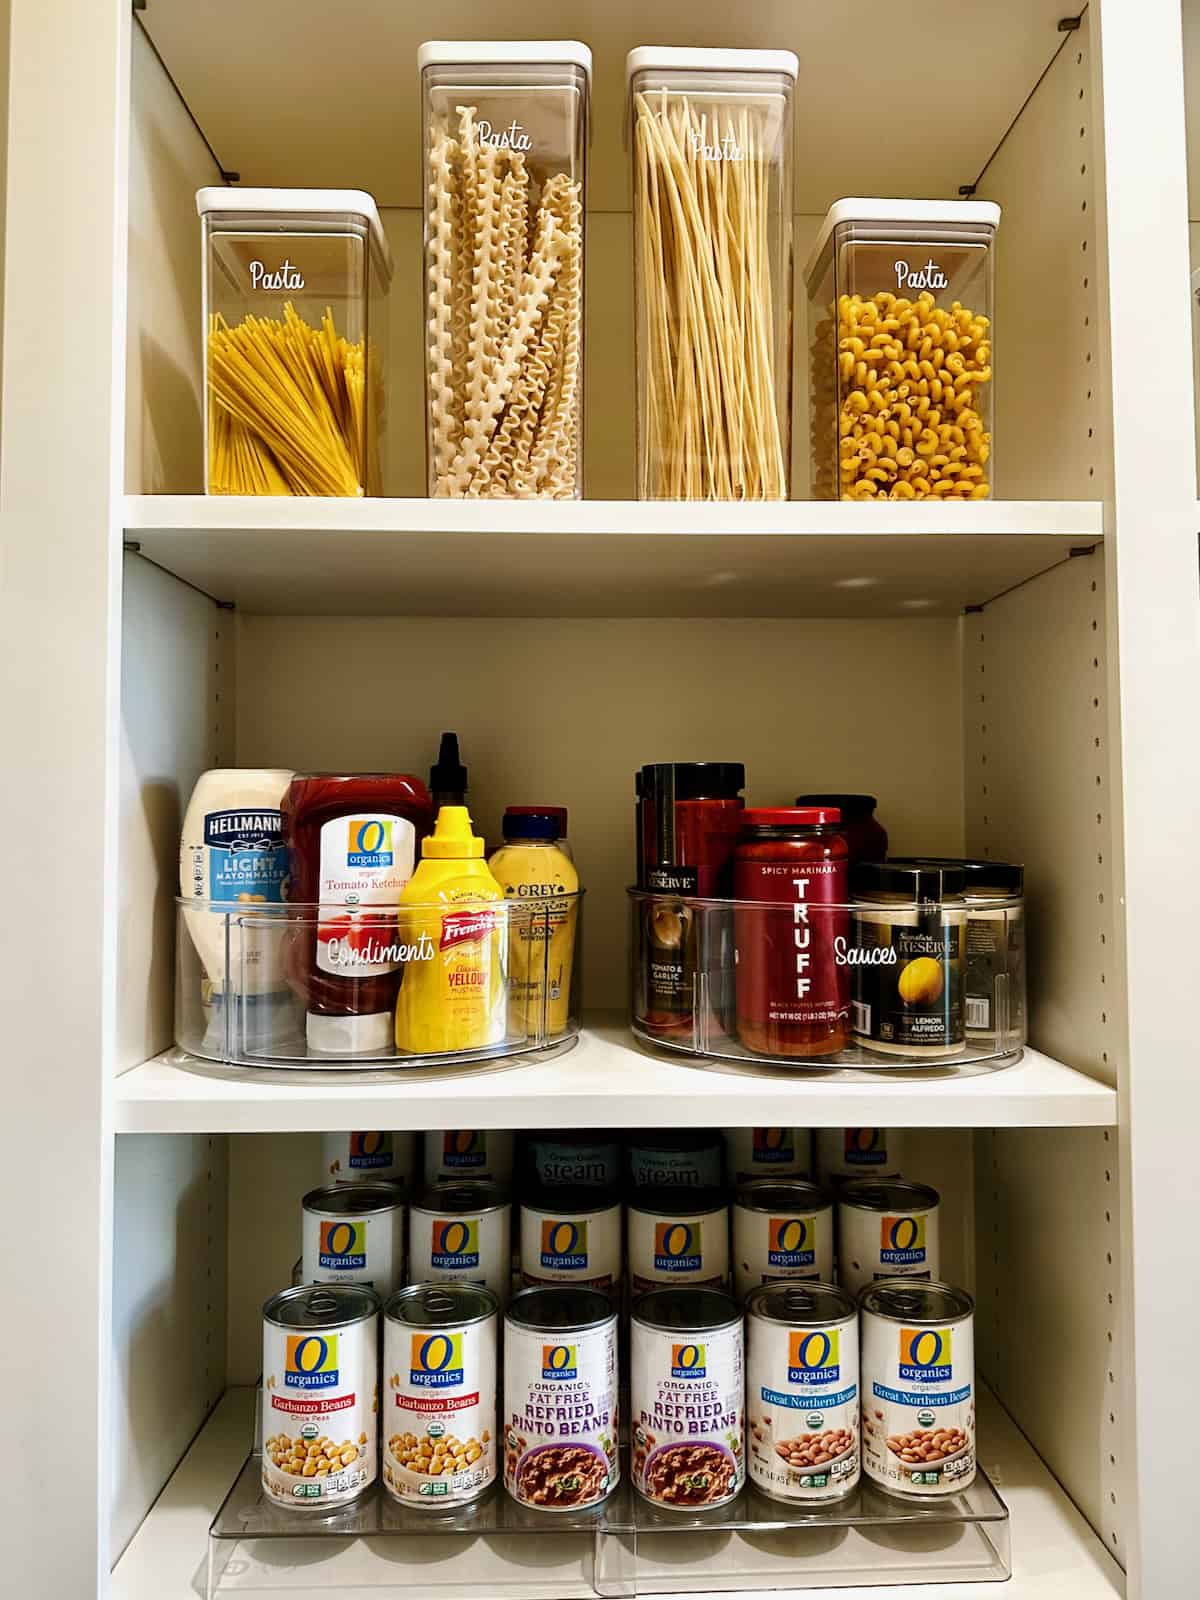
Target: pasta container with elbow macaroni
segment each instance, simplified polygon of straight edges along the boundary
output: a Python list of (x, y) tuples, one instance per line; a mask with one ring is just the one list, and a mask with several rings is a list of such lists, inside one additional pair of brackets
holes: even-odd
[(792, 96), (800, 64), (791, 51), (651, 47), (631, 50), (626, 62), (633, 174), (638, 433), (637, 490), (639, 499), (714, 500), (779, 500), (788, 498), (792, 367)]
[(584, 217), (591, 51), (579, 42), (434, 41), (420, 46), (425, 207), (425, 272), (428, 490), (431, 496), (577, 499), (582, 493), (582, 409)]
[(343, 496), (382, 494), (388, 292), (392, 273), (390, 249), (373, 198), (358, 190), (208, 187), (195, 196), (203, 233), (203, 300), (206, 395), (205, 422), (206, 489), (209, 494)]
[(827, 213), (806, 268), (810, 370), (811, 499), (981, 499), (995, 493), (992, 443), (994, 244), (1001, 208), (992, 202), (849, 198), (837, 201)]

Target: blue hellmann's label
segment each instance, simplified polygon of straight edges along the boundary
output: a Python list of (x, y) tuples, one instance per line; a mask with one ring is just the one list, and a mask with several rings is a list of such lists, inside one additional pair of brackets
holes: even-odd
[(239, 808), (205, 813), (203, 825), (203, 841), (209, 852), (209, 899), (218, 902), (249, 900), (279, 904), (283, 898), (282, 887), (288, 871), (288, 851), (282, 839), (282, 818), (280, 810)]

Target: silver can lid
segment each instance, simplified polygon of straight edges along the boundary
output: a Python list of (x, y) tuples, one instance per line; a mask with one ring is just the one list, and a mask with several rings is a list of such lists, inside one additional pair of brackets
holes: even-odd
[(381, 1302), (374, 1290), (364, 1285), (319, 1284), (290, 1287), (271, 1296), (262, 1307), (264, 1320), (278, 1327), (308, 1330), (324, 1330), (340, 1328), (371, 1319), (380, 1311)]
[(310, 1191), (303, 1196), (302, 1206), (305, 1211), (330, 1215), (355, 1217), (402, 1208), (404, 1201), (403, 1189), (398, 1185), (383, 1182), (324, 1186)]
[(727, 1209), (726, 1197), (720, 1190), (686, 1186), (676, 1187), (655, 1185), (634, 1188), (628, 1202), (629, 1211), (664, 1218), (690, 1219), (705, 1216)]
[(897, 1322), (935, 1325), (960, 1321), (974, 1313), (974, 1300), (965, 1291), (937, 1281), (922, 1282), (909, 1278), (894, 1278), (879, 1281), (863, 1290), (859, 1302), (861, 1311)]
[(678, 1286), (650, 1290), (635, 1300), (632, 1309), (632, 1320), (637, 1325), (665, 1331), (696, 1333), (716, 1332), (742, 1323), (741, 1313), (732, 1297), (724, 1292), (704, 1287)]
[(478, 1216), (505, 1208), (510, 1204), (509, 1192), (500, 1185), (486, 1180), (459, 1180), (450, 1182), (425, 1185), (412, 1204), (411, 1210), (443, 1216)]
[(839, 1205), (880, 1213), (933, 1209), (940, 1204), (940, 1196), (936, 1190), (926, 1185), (905, 1180), (885, 1181), (858, 1179), (844, 1184), (839, 1195)]
[(572, 1285), (527, 1287), (513, 1297), (506, 1312), (505, 1323), (517, 1328), (556, 1333), (585, 1332), (616, 1322), (616, 1313), (607, 1295), (597, 1289)]
[(817, 1281), (796, 1282), (778, 1281), (761, 1285), (750, 1292), (745, 1302), (746, 1316), (760, 1318), (794, 1327), (813, 1327), (853, 1321), (858, 1314), (852, 1297), (839, 1287)]
[(831, 1209), (833, 1202), (830, 1193), (820, 1186), (803, 1179), (778, 1179), (766, 1177), (748, 1180), (737, 1186), (736, 1203), (741, 1209), (777, 1214), (812, 1213)]
[(494, 1293), (481, 1285), (449, 1282), (414, 1284), (396, 1291), (388, 1300), (384, 1309), (386, 1319), (419, 1328), (439, 1328), (468, 1325), (487, 1320), (495, 1316), (499, 1309), (499, 1301)]

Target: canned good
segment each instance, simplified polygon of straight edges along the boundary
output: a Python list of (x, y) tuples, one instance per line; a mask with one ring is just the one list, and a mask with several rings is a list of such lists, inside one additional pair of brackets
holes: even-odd
[(651, 1291), (634, 1304), (631, 1322), (632, 1483), (640, 1495), (658, 1505), (676, 1509), (722, 1506), (735, 1498), (744, 1483), (744, 1393), (742, 1317), (730, 1295), (711, 1289), (675, 1286)]
[(479, 1181), (467, 1181), (425, 1187), (410, 1209), (409, 1280), (412, 1284), (452, 1282), (487, 1286), (503, 1307), (511, 1289), (511, 1208), (505, 1191), (495, 1184)]
[(770, 1497), (789, 1501), (827, 1501), (841, 1498), (857, 1485), (860, 1475), (860, 1428), (858, 1319), (853, 1299), (829, 1283), (773, 1283), (754, 1288), (747, 1301), (747, 1417), (750, 1478), (757, 1488)]
[(903, 1136), (900, 1131), (869, 1128), (832, 1128), (817, 1130), (817, 1171), (820, 1182), (837, 1187), (847, 1179), (860, 1178), (900, 1177), (902, 1170)]
[(556, 1133), (532, 1133), (527, 1137), (526, 1148), (527, 1159), (524, 1164), (535, 1186), (546, 1188), (565, 1186), (616, 1189), (621, 1180), (621, 1147), (616, 1135), (594, 1132), (576, 1136)]
[(881, 1487), (903, 1497), (930, 1498), (958, 1493), (973, 1483), (976, 1469), (976, 1426), (972, 1298), (963, 1291), (939, 1282), (915, 1283), (909, 1280), (885, 1280), (866, 1289), (860, 1298), (863, 1402), (863, 1466), (867, 1476)]
[(536, 1193), (520, 1205), (520, 1268), (523, 1285), (573, 1283), (610, 1291), (622, 1280), (622, 1209), (620, 1203), (594, 1189), (555, 1189)]
[(759, 1177), (808, 1176), (811, 1170), (811, 1132), (803, 1128), (735, 1128), (724, 1133), (726, 1179), (733, 1186)]
[(529, 1288), (515, 1295), (504, 1318), (504, 1485), (516, 1502), (546, 1510), (572, 1510), (605, 1500), (619, 1481), (618, 1431), (617, 1316), (605, 1294), (593, 1288), (554, 1285)]
[(364, 1284), (375, 1289), (383, 1300), (403, 1284), (404, 1208), (400, 1190), (391, 1184), (336, 1185), (312, 1190), (303, 1197), (303, 1279), (308, 1283)]
[(378, 1356), (379, 1297), (369, 1287), (337, 1284), (305, 1285), (274, 1294), (263, 1307), (263, 1489), (273, 1502), (300, 1507), (330, 1507), (352, 1501), (375, 1481), (377, 1470)]
[(724, 1289), (729, 1280), (729, 1234), (728, 1209), (719, 1190), (694, 1189), (671, 1194), (652, 1191), (636, 1192), (628, 1207), (628, 1257), (633, 1292), (638, 1295), (658, 1286), (688, 1285)]
[(496, 1479), (498, 1299), (488, 1288), (466, 1283), (414, 1284), (391, 1296), (384, 1311), (384, 1369), (386, 1377), (383, 1474), (385, 1487), (397, 1500), (423, 1507), (457, 1506), (480, 1497)]
[(834, 1224), (832, 1198), (826, 1191), (807, 1181), (758, 1179), (738, 1187), (733, 1213), (734, 1285), (739, 1301), (760, 1284), (786, 1279), (832, 1280), (834, 1253)]
[(513, 1162), (513, 1133), (506, 1130), (439, 1130), (426, 1132), (423, 1141), (424, 1182), (431, 1184), (468, 1178), (496, 1182), (507, 1188), (511, 1185)]
[(415, 1171), (416, 1133), (393, 1131), (389, 1132), (348, 1132), (327, 1133), (322, 1136), (323, 1173), (329, 1183), (391, 1182), (406, 1190), (411, 1186)]
[(627, 1176), (634, 1189), (664, 1187), (720, 1188), (722, 1180), (722, 1139), (717, 1132), (709, 1130), (682, 1130), (678, 1132), (643, 1132), (632, 1135), (627, 1148)]
[(904, 1277), (920, 1279), (937, 1279), (940, 1269), (939, 1238), (939, 1194), (926, 1185), (902, 1181), (879, 1182), (860, 1180), (844, 1184), (838, 1199), (839, 1277), (842, 1287), (855, 1296), (867, 1285), (881, 1279)]

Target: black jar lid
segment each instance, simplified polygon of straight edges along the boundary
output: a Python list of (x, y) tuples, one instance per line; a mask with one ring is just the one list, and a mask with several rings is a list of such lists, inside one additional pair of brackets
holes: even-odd
[(843, 822), (860, 820), (869, 817), (876, 809), (878, 802), (876, 796), (864, 794), (826, 793), (810, 793), (797, 796), (795, 802), (797, 807), (808, 806), (835, 808), (840, 810)]
[(986, 859), (913, 857), (902, 859), (905, 864), (923, 867), (959, 869), (964, 873), (965, 891), (968, 895), (1018, 896), (1024, 893), (1024, 865)]
[(636, 791), (639, 798), (672, 793), (675, 800), (715, 799), (736, 799), (745, 785), (745, 765), (737, 762), (692, 762), (688, 763), (649, 763), (641, 768), (636, 779)]
[(930, 864), (914, 861), (890, 860), (885, 862), (858, 862), (851, 867), (851, 889), (855, 897), (869, 900), (878, 895), (885, 895), (909, 902), (926, 903), (963, 897), (966, 879), (960, 863)]

